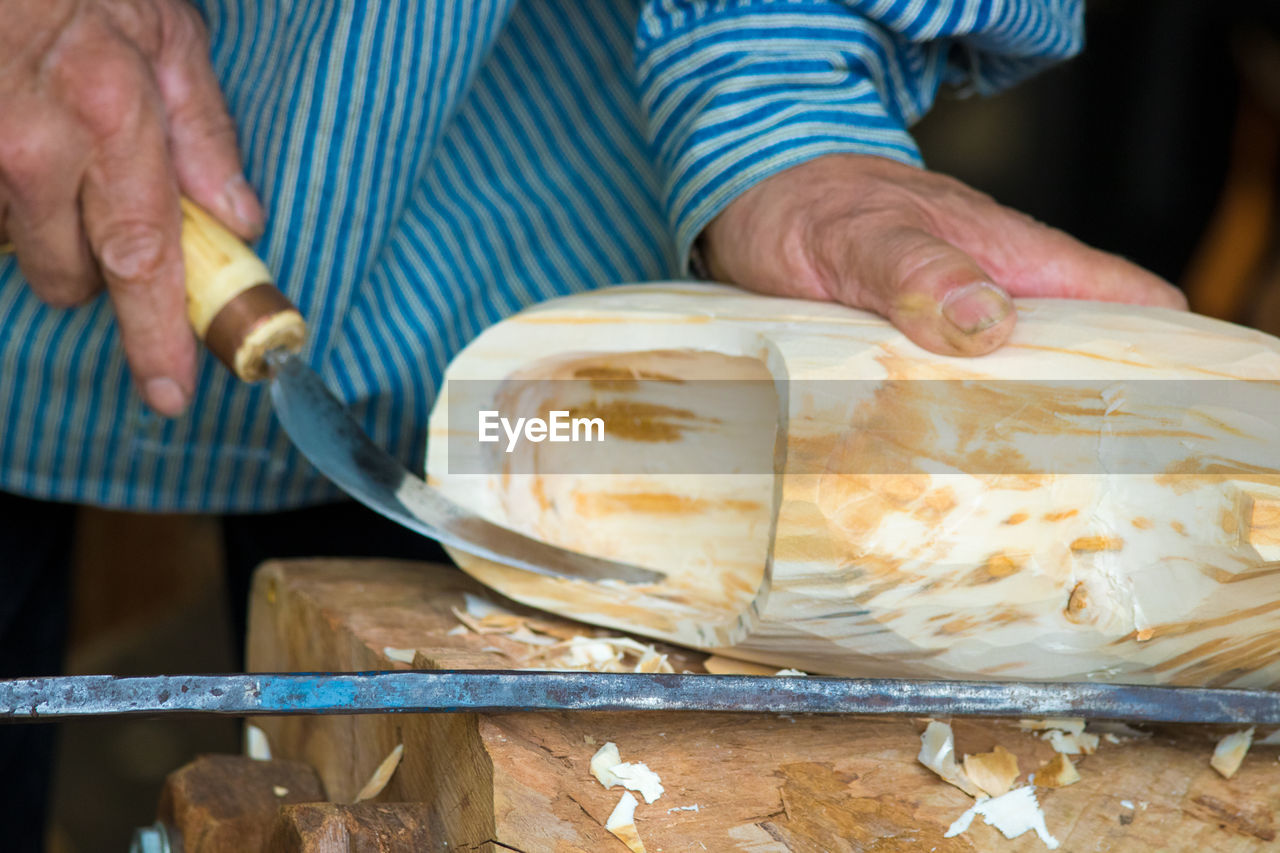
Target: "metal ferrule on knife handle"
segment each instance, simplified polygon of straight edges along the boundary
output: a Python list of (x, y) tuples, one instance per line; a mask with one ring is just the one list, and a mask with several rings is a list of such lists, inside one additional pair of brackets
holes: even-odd
[(182, 202), (183, 223), (182, 244), (185, 264), (188, 317), (194, 331), (215, 355), (246, 382), (260, 381), (268, 376), (267, 353), (277, 349), (296, 353), (305, 342), (306, 326), (300, 313), (275, 285), (264, 263), (239, 239), (193, 202), (184, 198)]

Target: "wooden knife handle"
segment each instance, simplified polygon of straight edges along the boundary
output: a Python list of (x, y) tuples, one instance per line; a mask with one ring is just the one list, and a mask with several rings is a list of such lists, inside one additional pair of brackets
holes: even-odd
[[(238, 238), (192, 201), (184, 197), (181, 201), (183, 224), (181, 239), (186, 272), (187, 314), (193, 330), (209, 349), (243, 381), (254, 382), (266, 378), (269, 372), (265, 354), (273, 350), (299, 351), (305, 342), (306, 326), (301, 314), (275, 285), (265, 264)], [(9, 244), (0, 244), (0, 255), (13, 250)]]
[(192, 201), (182, 198), (182, 243), (185, 266), (188, 317), (194, 330), (212, 352), (244, 381), (253, 382), (267, 377), (269, 371), (265, 355), (272, 350), (300, 351), (306, 338), (306, 325), (300, 313), (275, 285), (264, 263), (239, 239)]

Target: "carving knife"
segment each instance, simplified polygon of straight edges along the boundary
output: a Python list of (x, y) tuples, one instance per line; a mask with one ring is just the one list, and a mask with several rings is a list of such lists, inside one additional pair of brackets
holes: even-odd
[(90, 675), (0, 681), (0, 721), (27, 722), (57, 718), (120, 715), (203, 714), (242, 716), (258, 715), (542, 711), (633, 711), (637, 710), (1010, 717), (1072, 717), (1169, 723), (1280, 724), (1280, 692), (1238, 689), (1140, 686), (1103, 683), (1015, 683), (774, 676), (511, 671), (381, 671), (362, 673), (309, 673), (125, 677)]
[(515, 568), (561, 578), (641, 584), (661, 582), (665, 575), (647, 568), (596, 558), (550, 545), (491, 522), (446, 498), (374, 444), (314, 371), (298, 357), (306, 338), (306, 325), (300, 313), (276, 287), (266, 266), (245, 244), (194, 203), (184, 197), (182, 243), (185, 264), (188, 316), (195, 333), (244, 382), (266, 381), (277, 418), (297, 448), (325, 476), (350, 495), (385, 516), (439, 542)]

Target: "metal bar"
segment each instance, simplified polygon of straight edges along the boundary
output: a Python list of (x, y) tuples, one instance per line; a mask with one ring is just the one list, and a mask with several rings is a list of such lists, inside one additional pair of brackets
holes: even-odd
[(386, 671), (365, 673), (307, 673), (140, 677), (78, 676), (0, 681), (0, 721), (16, 722), (109, 715), (204, 714), (231, 715), (496, 712), (505, 711), (634, 711), (638, 710), (1041, 717), (1070, 716), (1141, 721), (1257, 724), (1280, 723), (1280, 693), (1254, 690), (1176, 688), (1126, 685), (972, 682), (715, 675), (476, 671)]

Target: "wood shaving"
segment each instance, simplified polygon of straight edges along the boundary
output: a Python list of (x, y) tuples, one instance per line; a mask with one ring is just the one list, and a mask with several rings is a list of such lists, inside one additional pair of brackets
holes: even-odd
[(1090, 731), (1101, 734), (1104, 739), (1112, 743), (1116, 743), (1136, 739), (1149, 739), (1154, 735), (1150, 732), (1135, 728), (1122, 722), (1114, 721), (1098, 721), (1089, 723)]
[(531, 648), (527, 654), (491, 646), (483, 650), (503, 653), (522, 665), (516, 668), (532, 670), (617, 672), (671, 673), (675, 671), (667, 655), (659, 652), (656, 647), (627, 637), (613, 636), (582, 636), (562, 626), (555, 626), (505, 610), (477, 596), (466, 594), (466, 610), (455, 607), (451, 610), (461, 623), (455, 630), (502, 638)]
[(386, 658), (403, 663), (412, 664), (415, 658), (416, 653), (415, 649), (386, 646), (383, 649), (383, 653)]
[(1017, 757), (1002, 746), (997, 745), (992, 752), (964, 756), (962, 764), (965, 775), (986, 794), (993, 797), (998, 797), (1008, 792), (1019, 775), (1019, 771)]
[(590, 763), (590, 771), (606, 789), (618, 784), (618, 780), (612, 772), (612, 768), (622, 763), (619, 752), (615, 743), (610, 741), (604, 744), (593, 756)]
[(634, 853), (647, 853), (634, 822), (634, 814), (638, 801), (630, 792), (624, 792), (620, 800), (606, 821), (605, 828), (619, 839)]
[(467, 614), (476, 619), (483, 619), (488, 616), (496, 614), (513, 615), (507, 610), (497, 605), (485, 598), (468, 592), (464, 592), (464, 602)]
[(1099, 744), (1099, 735), (1085, 732), (1073, 733), (1052, 729), (1041, 735), (1042, 739), (1048, 741), (1056, 752), (1071, 755), (1092, 754), (1096, 751)]
[(620, 784), (629, 790), (639, 792), (646, 802), (650, 804), (660, 798), (665, 791), (658, 775), (651, 770), (644, 763), (631, 762), (615, 765), (611, 771)]
[(272, 756), (268, 740), (264, 731), (255, 725), (245, 724), (245, 754), (252, 760), (270, 760)]
[(944, 780), (954, 785), (971, 796), (978, 796), (981, 792), (967, 776), (957, 763), (954, 750), (954, 739), (950, 725), (936, 721), (930, 721), (921, 736), (922, 745), (917, 759)]
[(404, 749), (403, 744), (398, 744), (381, 763), (354, 799), (352, 803), (358, 803), (375, 798), (382, 792), (394, 774), (401, 760)]
[(1211, 766), (1225, 778), (1230, 779), (1240, 767), (1251, 745), (1255, 729), (1249, 729), (1228, 735), (1220, 740), (1216, 746), (1210, 761)]
[(1052, 729), (1073, 734), (1083, 733), (1086, 725), (1085, 719), (1077, 717), (1069, 718), (1050, 718), (1038, 720), (1032, 719), (1023, 719), (1018, 722), (1021, 728), (1031, 730), (1048, 730)]
[(658, 652), (654, 646), (625, 637), (588, 637), (579, 635), (539, 650), (524, 661), (525, 668), (577, 671), (673, 673), (674, 669), (666, 655)]
[(516, 614), (485, 599), (469, 593), (464, 593), (465, 610), (460, 610), (456, 607), (451, 608), (453, 613), (465, 627), (478, 634), (499, 634), (510, 635), (519, 631), (525, 636), (532, 634), (535, 629), (530, 626), (530, 619)]
[(1019, 837), (1028, 831), (1035, 831), (1040, 840), (1050, 849), (1058, 849), (1059, 841), (1050, 834), (1045, 823), (1045, 816), (1036, 799), (1033, 786), (1025, 786), (1010, 791), (999, 797), (980, 800), (960, 816), (949, 828), (944, 837), (952, 838), (968, 830), (975, 816), (981, 815), (986, 823), (1011, 840)]
[(628, 790), (639, 792), (647, 803), (653, 803), (665, 792), (659, 776), (642, 763), (623, 763), (615, 742), (607, 742), (593, 756), (590, 763), (591, 772), (606, 789), (619, 784)]
[(554, 637), (543, 634), (536, 633), (525, 624), (521, 624), (514, 630), (504, 635), (511, 640), (529, 645), (544, 646), (553, 646), (559, 641)]
[(719, 675), (756, 675), (763, 676), (775, 674), (776, 670), (772, 667), (717, 655), (713, 655), (706, 658), (702, 663), (707, 673)]
[(668, 655), (657, 653), (655, 649), (651, 649), (635, 664), (635, 671), (645, 673), (672, 672), (674, 671), (668, 659)]
[(509, 613), (491, 613), (479, 619), (454, 607), (452, 611), (457, 619), (476, 634), (506, 634), (522, 626), (525, 622), (519, 616)]
[(776, 676), (808, 676), (807, 672), (792, 668), (777, 669), (770, 666), (712, 654), (703, 661), (703, 666), (707, 673), (721, 675)]
[(1081, 777), (1068, 756), (1062, 753), (1057, 753), (1053, 758), (1041, 765), (1034, 775), (1034, 784), (1041, 787), (1052, 788), (1064, 787), (1079, 781)]

